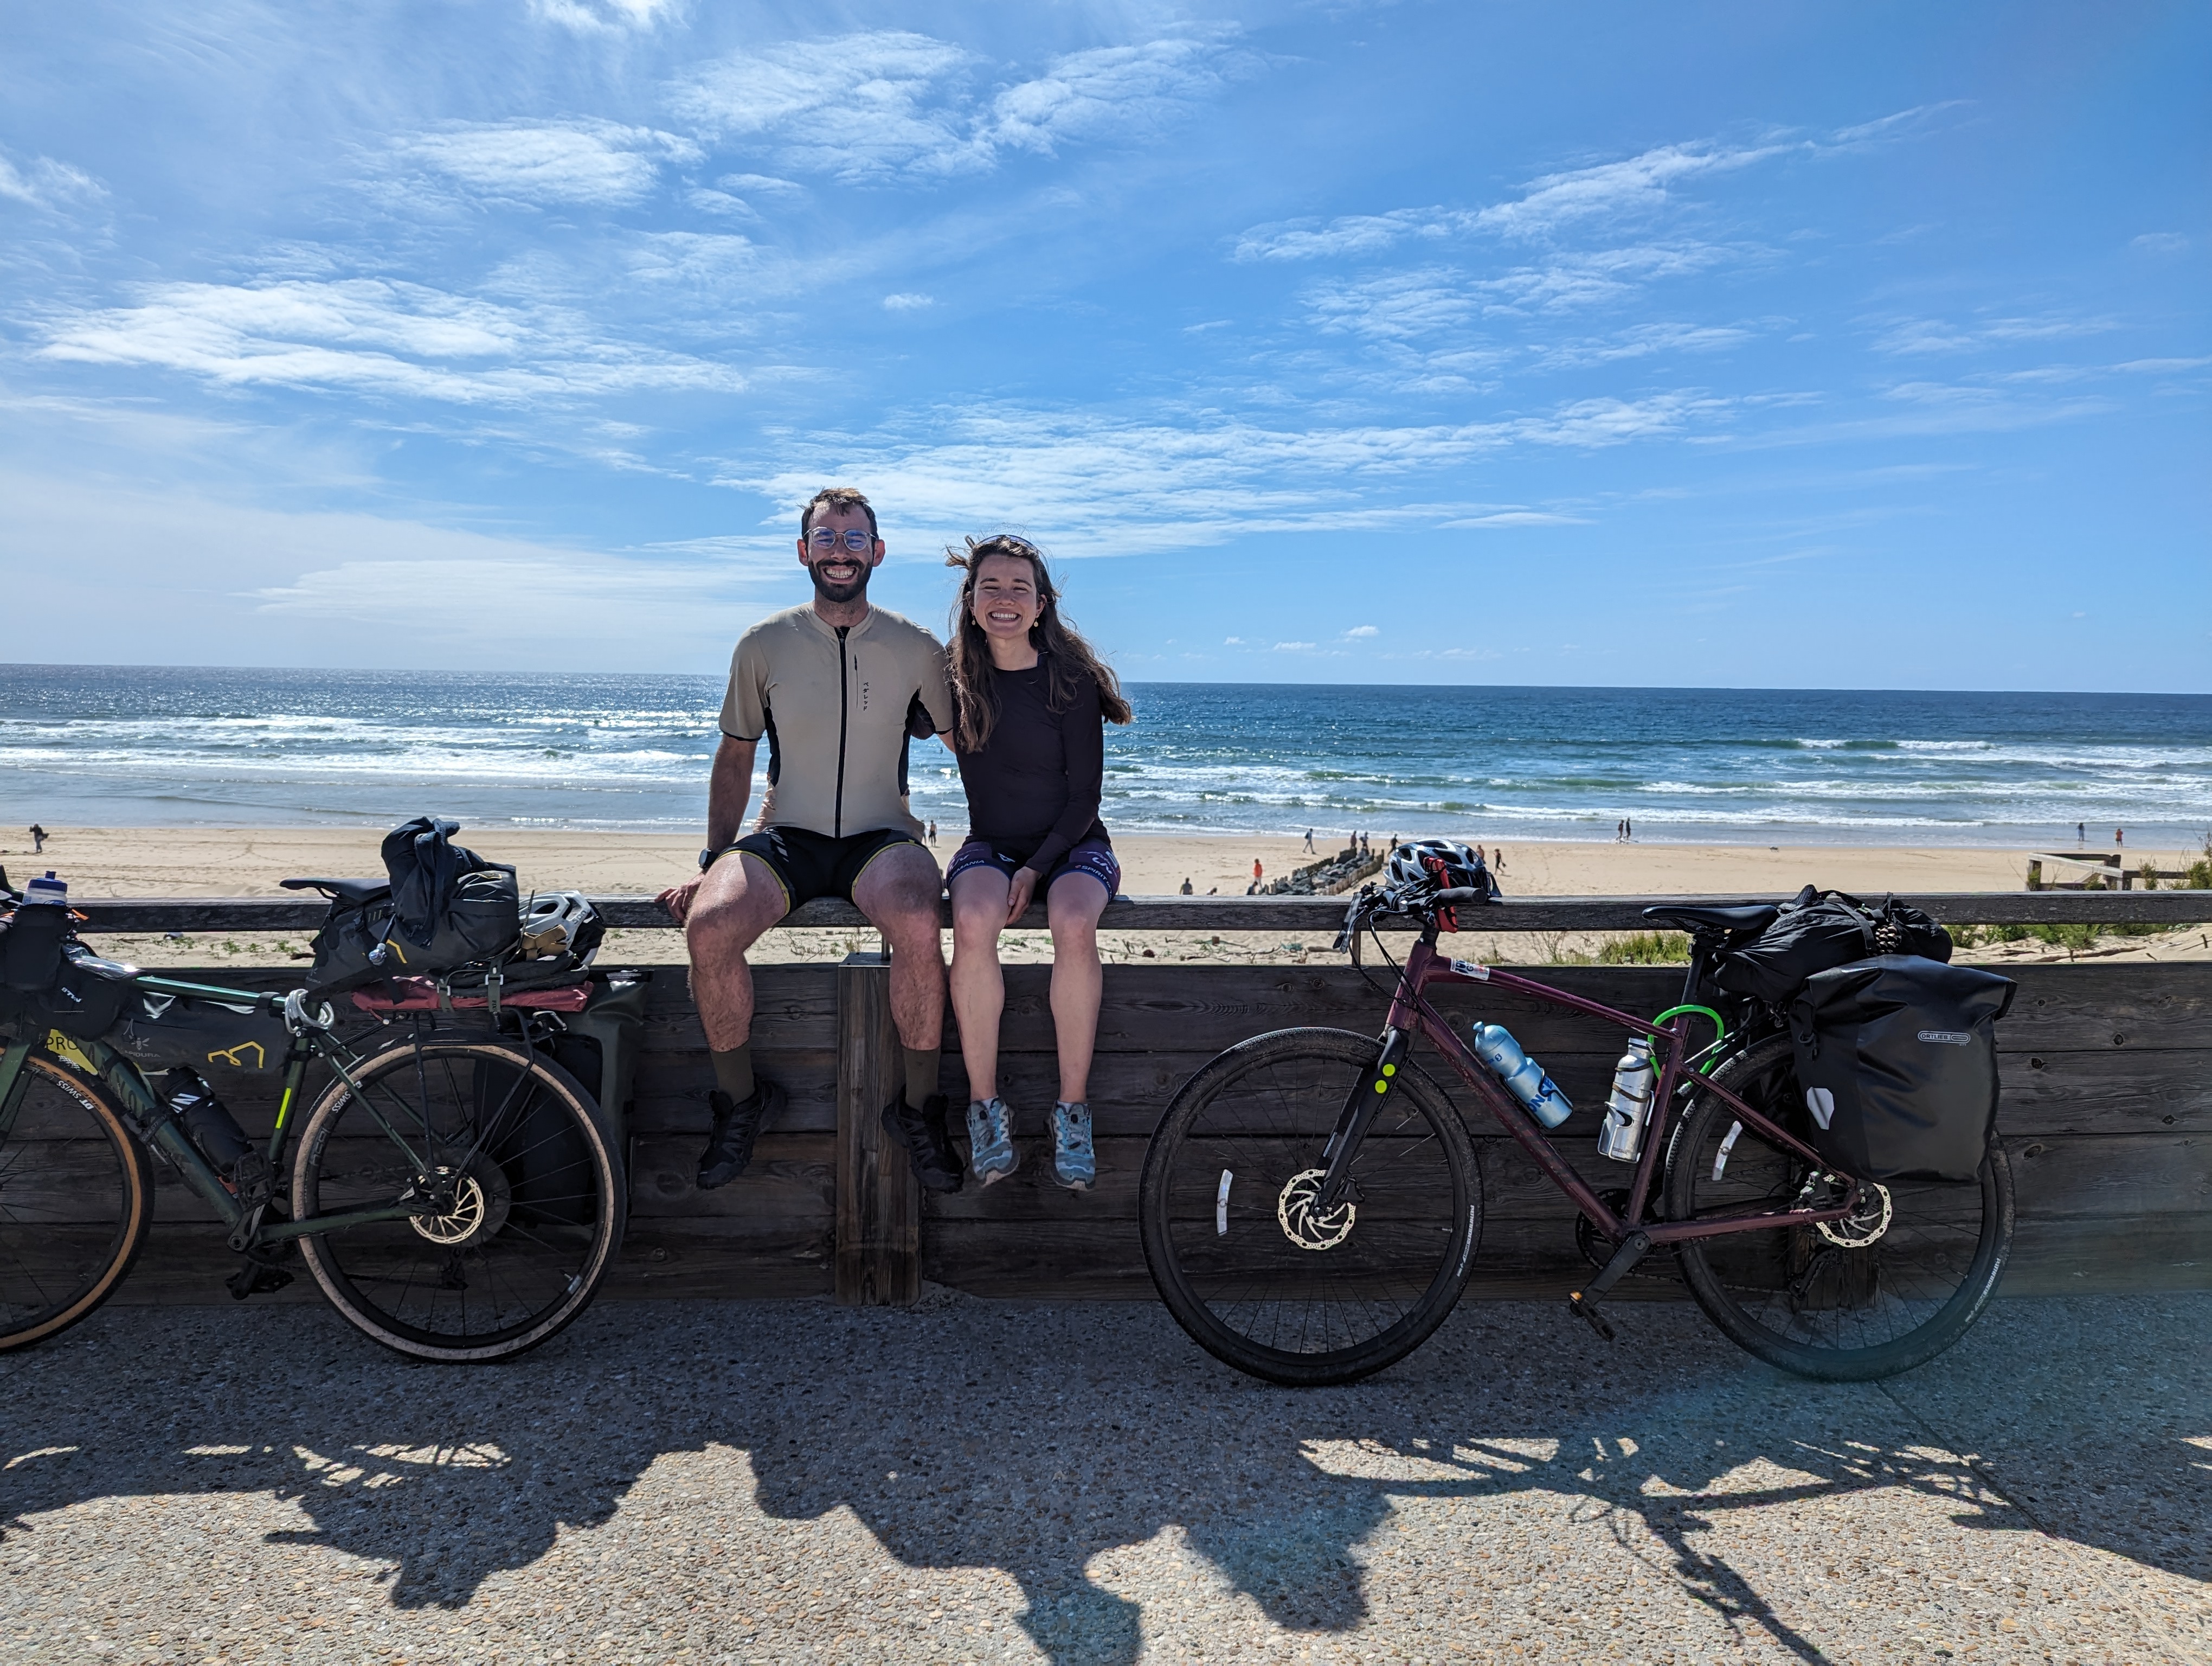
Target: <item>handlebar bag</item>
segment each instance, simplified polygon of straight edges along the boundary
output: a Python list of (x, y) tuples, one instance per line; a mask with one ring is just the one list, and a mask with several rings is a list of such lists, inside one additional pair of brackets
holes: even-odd
[(1951, 965), (1918, 955), (1884, 955), (1814, 974), (1790, 1009), (1790, 1027), (1810, 1144), (1840, 1172), (1869, 1181), (1910, 1178), (1965, 1182), (1975, 1179), (1993, 1133), (1999, 1086), (1993, 1026), (2008, 1009), (2017, 988), (2013, 981), (1978, 968)]
[(1949, 935), (1929, 915), (1888, 896), (1877, 908), (1839, 891), (1820, 892), (1808, 885), (1784, 909), (1775, 921), (1749, 942), (1722, 955), (1714, 979), (1723, 989), (1783, 1006), (1789, 1005), (1812, 976), (1855, 961), (1881, 955), (1907, 955), (1948, 964), (1953, 949)]
[(162, 1068), (187, 1064), (198, 1069), (271, 1071), (280, 1067), (291, 1039), (282, 1018), (255, 1005), (239, 1006), (140, 989), (134, 992), (115, 1029), (106, 1037), (110, 1044), (143, 1067)]
[(0, 1019), (15, 1020), (21, 1029), (53, 1029), (82, 1041), (101, 1037), (116, 1024), (131, 993), (129, 984), (112, 980), (64, 955), (58, 957), (58, 970), (44, 988), (25, 990), (0, 985)]

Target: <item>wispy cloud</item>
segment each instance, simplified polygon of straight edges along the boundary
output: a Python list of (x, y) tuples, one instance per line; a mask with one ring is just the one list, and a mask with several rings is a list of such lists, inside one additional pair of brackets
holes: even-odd
[(0, 198), (44, 210), (57, 210), (73, 203), (94, 201), (106, 195), (106, 188), (93, 175), (74, 166), (40, 155), (21, 167), (0, 152)]
[(582, 34), (614, 33), (647, 30), (681, 15), (684, 0), (530, 0), (530, 9), (536, 17)]
[(461, 403), (531, 404), (643, 388), (736, 389), (744, 378), (711, 362), (603, 338), (581, 318), (548, 310), (510, 308), (420, 286), (374, 279), (279, 282), (256, 286), (171, 284), (149, 288), (139, 305), (80, 313), (50, 324), (40, 356), (52, 361), (161, 367), (235, 385), (264, 384), (339, 388)]
[(1520, 199), (1485, 208), (1473, 218), (1474, 226), (1518, 239), (1547, 239), (1580, 223), (1600, 220), (1610, 222), (1650, 216), (1667, 206), (1671, 187), (1700, 175), (1739, 169), (1802, 147), (1784, 143), (1733, 147), (1708, 143), (1658, 147), (1626, 159), (1547, 175), (1530, 181)]
[(654, 190), (665, 161), (698, 161), (701, 153), (689, 139), (656, 130), (597, 120), (575, 119), (556, 122), (520, 120), (492, 124), (459, 124), (404, 137), (392, 143), (382, 165), (397, 183), (420, 185), (428, 175), (434, 189), (459, 191), (477, 198), (530, 204), (563, 203), (615, 207), (637, 203)]
[(1156, 134), (1248, 63), (1219, 35), (1183, 35), (1064, 55), (1051, 61), (1042, 74), (982, 96), (975, 87), (986, 61), (960, 46), (909, 31), (872, 31), (822, 40), (786, 42), (724, 58), (690, 73), (669, 89), (670, 107), (706, 135), (763, 149), (789, 171), (849, 180), (942, 177), (989, 170), (1009, 149), (1052, 155), (1063, 143), (1139, 139)]
[(896, 313), (915, 312), (927, 309), (935, 305), (934, 298), (927, 294), (911, 292), (901, 292), (885, 295), (881, 304), (885, 310)]
[(1379, 628), (1371, 624), (1364, 624), (1348, 629), (1344, 634), (1346, 638), (1354, 639), (1373, 638), (1380, 635)]
[(2118, 319), (2102, 316), (2045, 315), (1985, 318), (1960, 324), (1917, 317), (1890, 321), (1875, 342), (1876, 350), (1894, 355), (1939, 354), (1970, 351), (1991, 346), (2053, 340), (2103, 333), (2118, 328)]

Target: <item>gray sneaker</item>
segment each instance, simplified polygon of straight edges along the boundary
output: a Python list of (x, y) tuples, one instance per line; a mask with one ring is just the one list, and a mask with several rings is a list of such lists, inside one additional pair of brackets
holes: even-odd
[(1079, 1191), (1090, 1189), (1095, 1180), (1096, 1170), (1091, 1115), (1087, 1103), (1056, 1102), (1050, 1115), (1054, 1145), (1053, 1165), (1055, 1182), (1065, 1189)]
[(1002, 1099), (995, 1097), (985, 1102), (969, 1101), (967, 1110), (967, 1125), (970, 1139), (970, 1164), (975, 1175), (987, 1186), (1012, 1173), (1019, 1162), (1012, 1140), (1012, 1111)]

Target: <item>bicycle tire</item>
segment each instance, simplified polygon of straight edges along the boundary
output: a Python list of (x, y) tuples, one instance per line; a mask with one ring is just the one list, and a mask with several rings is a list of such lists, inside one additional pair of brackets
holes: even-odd
[[(1861, 1247), (1836, 1244), (1815, 1229), (1797, 1225), (1678, 1244), (1680, 1270), (1694, 1298), (1726, 1336), (1754, 1356), (1791, 1373), (1826, 1381), (1863, 1381), (1888, 1377), (1924, 1363), (1953, 1345), (1979, 1316), (2002, 1279), (2014, 1227), (2013, 1188), (2004, 1152), (1993, 1140), (1975, 1183), (1891, 1181), (1881, 1189), (1888, 1213), (1880, 1231)], [(1796, 1198), (1806, 1183), (1810, 1167), (1746, 1127), (1730, 1141), (1735, 1109), (1711, 1091), (1700, 1091), (1669, 1142), (1665, 1191), (1668, 1218), (1679, 1220)], [(1714, 1073), (1715, 1080), (1786, 1128), (1802, 1116), (1789, 1037), (1775, 1036), (1748, 1049)]]
[(27, 1057), (22, 1102), (0, 1152), (0, 1353), (28, 1347), (61, 1334), (99, 1309), (126, 1277), (143, 1250), (153, 1214), (153, 1181), (149, 1158), (104, 1085), (41, 1051)]
[[(440, 1175), (453, 1191), (451, 1212), (304, 1237), (303, 1258), (327, 1298), (345, 1318), (380, 1343), (413, 1359), (473, 1364), (516, 1357), (555, 1336), (587, 1307), (611, 1265), (627, 1220), (622, 1171), (597, 1104), (569, 1074), (541, 1055), (478, 1036), (434, 1035), (397, 1039), (352, 1072), (361, 1092), (334, 1080), (306, 1117), (295, 1157), (291, 1200), (298, 1219), (382, 1204)], [(386, 1133), (386, 1122), (411, 1142), (405, 1151)]]
[(1475, 1152), (1451, 1103), (1419, 1068), (1403, 1067), (1354, 1159), (1352, 1211), (1318, 1215), (1304, 1205), (1324, 1165), (1322, 1151), (1348, 1093), (1374, 1068), (1376, 1039), (1334, 1029), (1297, 1028), (1262, 1035), (1227, 1049), (1197, 1071), (1170, 1102), (1148, 1146), (1139, 1189), (1140, 1231), (1147, 1263), (1164, 1303), (1182, 1328), (1207, 1352), (1245, 1373), (1288, 1387), (1348, 1383), (1384, 1369), (1414, 1351), (1449, 1316), (1462, 1291), (1480, 1232), (1482, 1194)]

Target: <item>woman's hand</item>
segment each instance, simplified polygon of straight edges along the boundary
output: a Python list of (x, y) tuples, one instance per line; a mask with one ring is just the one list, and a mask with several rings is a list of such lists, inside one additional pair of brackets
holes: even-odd
[(1012, 926), (1029, 907), (1033, 898), (1040, 877), (1035, 870), (1024, 866), (1017, 870), (1010, 883), (1009, 904), (1006, 924)]

